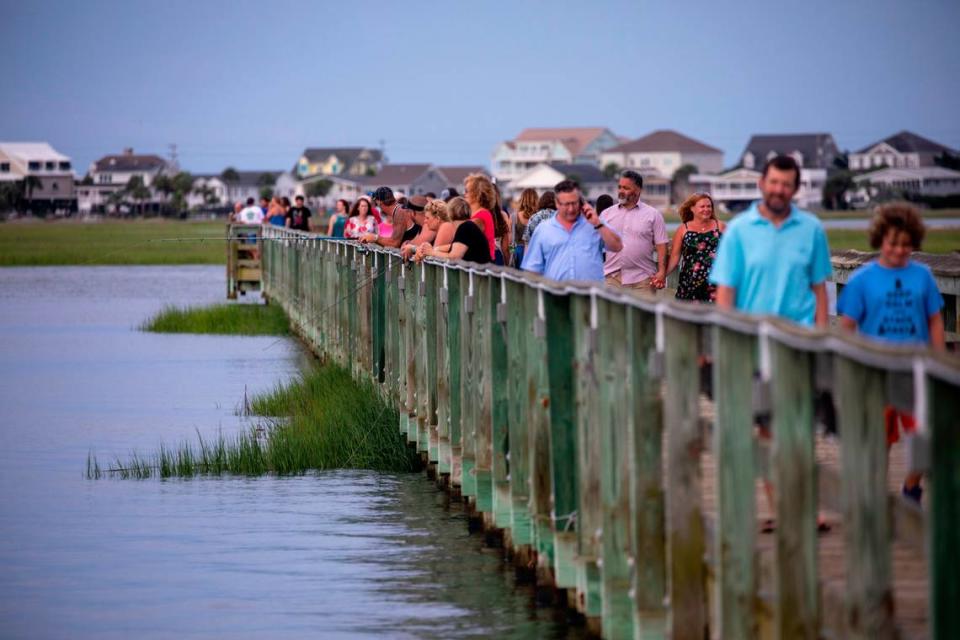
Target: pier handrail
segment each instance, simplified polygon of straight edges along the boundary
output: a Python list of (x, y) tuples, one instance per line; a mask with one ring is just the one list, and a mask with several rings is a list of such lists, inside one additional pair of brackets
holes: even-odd
[[(891, 549), (893, 539), (928, 551), (930, 638), (960, 637), (960, 620), (954, 606), (960, 585), (960, 481), (955, 471), (960, 460), (960, 363), (952, 356), (927, 350), (877, 343), (840, 330), (805, 328), (776, 318), (750, 316), (705, 305), (647, 298), (594, 283), (555, 281), (506, 267), (429, 259), (420, 264), (402, 262), (398, 251), (279, 228), (264, 228), (264, 293), (284, 306), (312, 349), (378, 381), (401, 410), (401, 430), (493, 526), (506, 531), (514, 548), (535, 558), (544, 577), (576, 594), (581, 611), (600, 622), (605, 638), (661, 631), (673, 637), (700, 637), (708, 625), (725, 637), (756, 637), (766, 619), (777, 637), (816, 637), (824, 627), (843, 637), (894, 637), (896, 630)], [(923, 514), (891, 497), (886, 487), (885, 404), (914, 412), (919, 432), (911, 442), (911, 464), (929, 472), (929, 498)], [(822, 502), (842, 509), (847, 585), (838, 602), (820, 596), (816, 516)], [(813, 397), (827, 390), (839, 401), (840, 469), (830, 471), (815, 461)], [(768, 474), (777, 490), (775, 548), (771, 576), (764, 571), (755, 528), (755, 476)], [(699, 359), (712, 357), (715, 406), (709, 447), (700, 415)], [(756, 411), (772, 413), (770, 470), (754, 459), (757, 445), (750, 427)], [(713, 481), (717, 505), (716, 523), (711, 527), (701, 500), (704, 480)], [(704, 451), (716, 459), (715, 477), (700, 477)]]

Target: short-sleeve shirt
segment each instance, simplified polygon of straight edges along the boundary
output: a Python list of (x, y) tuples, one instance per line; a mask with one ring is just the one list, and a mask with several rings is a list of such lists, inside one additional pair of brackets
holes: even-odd
[(912, 261), (902, 268), (887, 268), (873, 261), (856, 270), (841, 291), (837, 304), (837, 312), (856, 321), (860, 332), (868, 336), (887, 341), (926, 344), (930, 340), (928, 322), (930, 317), (939, 312), (945, 305), (929, 267)]
[(471, 221), (467, 220), (458, 225), (453, 238), (453, 243), (459, 243), (464, 244), (467, 248), (466, 252), (461, 259), (465, 261), (473, 262), (479, 264), (485, 264), (491, 262), (487, 240), (483, 231), (480, 230), (478, 226)]
[(309, 222), (311, 215), (310, 209), (306, 207), (301, 207), (293, 206), (289, 211), (287, 216), (290, 221), (290, 228), (305, 231), (310, 231)]
[(244, 224), (261, 224), (263, 220), (263, 213), (260, 207), (251, 205), (241, 210), (238, 215), (238, 220)]
[(541, 209), (532, 215), (529, 219), (526, 227), (524, 230), (522, 238), (524, 244), (529, 244), (531, 238), (537, 226), (543, 221), (552, 217), (557, 213), (555, 209)]
[(471, 215), (471, 220), (478, 220), (483, 222), (484, 227), (482, 231), (488, 242), (491, 260), (495, 258), (496, 244), (494, 222), (492, 213), (486, 209), (479, 209)]
[(358, 238), (365, 234), (370, 234), (377, 233), (377, 224), (373, 215), (367, 215), (363, 222), (360, 221), (360, 217), (355, 215), (349, 218), (344, 229), (344, 235), (348, 238)]
[(583, 216), (579, 216), (571, 228), (567, 230), (555, 216), (540, 223), (533, 234), (525, 252), (521, 269), (538, 273), (555, 280), (591, 280), (602, 281), (604, 276), (602, 251), (604, 244), (599, 233)]
[(604, 267), (604, 275), (610, 275), (619, 271), (623, 285), (638, 283), (657, 274), (657, 262), (654, 254), (656, 245), (663, 245), (669, 241), (665, 223), (662, 214), (654, 207), (638, 201), (636, 205), (629, 209), (618, 204), (604, 210), (601, 214), (600, 219), (620, 236), (623, 246), (621, 252), (607, 251)]
[(756, 202), (750, 208), (733, 219), (721, 239), (710, 276), (710, 282), (722, 286), (733, 287), (736, 291), (735, 308), (748, 313), (777, 315), (802, 324), (813, 325), (815, 317), (816, 299), (811, 287), (826, 281), (832, 271), (826, 234), (818, 218), (808, 212), (791, 205), (791, 212), (778, 228), (760, 213)]

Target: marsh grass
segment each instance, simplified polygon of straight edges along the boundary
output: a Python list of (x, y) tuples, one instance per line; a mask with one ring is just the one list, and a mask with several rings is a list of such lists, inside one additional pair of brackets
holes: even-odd
[(251, 412), (261, 417), (257, 424), (232, 438), (220, 434), (212, 441), (203, 439), (198, 431), (196, 443), (182, 442), (174, 448), (162, 444), (154, 455), (145, 457), (134, 451), (127, 460), (117, 458), (112, 466), (103, 469), (92, 452), (87, 459), (87, 478), (115, 477), (126, 479), (189, 477), (200, 475), (294, 475), (313, 470), (340, 469), (363, 469), (391, 472), (406, 472), (418, 469), (418, 458), (407, 447), (397, 428), (399, 415), (381, 400), (371, 383), (357, 383), (343, 368), (327, 365), (318, 367), (287, 385), (279, 385), (272, 391), (254, 397), (250, 403)]
[(277, 305), (233, 304), (219, 304), (205, 307), (184, 307), (168, 306), (138, 328), (144, 331), (167, 333), (222, 334), (241, 335), (274, 335), (281, 336), (290, 334), (289, 320), (283, 310)]
[(53, 265), (154, 265), (224, 264), (226, 260), (225, 239), (226, 222), (222, 221), (191, 222), (152, 219), (145, 220), (86, 223), (70, 221), (0, 224), (0, 266)]

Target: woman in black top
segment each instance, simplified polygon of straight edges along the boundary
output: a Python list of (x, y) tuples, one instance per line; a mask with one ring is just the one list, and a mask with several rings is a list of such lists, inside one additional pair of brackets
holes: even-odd
[(481, 229), (469, 219), (471, 212), (470, 207), (462, 197), (456, 197), (447, 204), (451, 220), (457, 226), (451, 244), (444, 246), (432, 247), (427, 243), (422, 244), (418, 249), (417, 254), (419, 258), (429, 256), (473, 262), (479, 264), (485, 264), (491, 261), (489, 246), (488, 240)]

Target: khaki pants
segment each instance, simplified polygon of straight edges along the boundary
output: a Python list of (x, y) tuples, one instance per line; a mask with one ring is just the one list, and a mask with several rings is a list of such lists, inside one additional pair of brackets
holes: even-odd
[(650, 278), (646, 278), (637, 282), (624, 285), (621, 281), (621, 272), (617, 271), (609, 275), (605, 276), (605, 282), (608, 286), (636, 291), (652, 296), (656, 296), (658, 290), (651, 285)]

